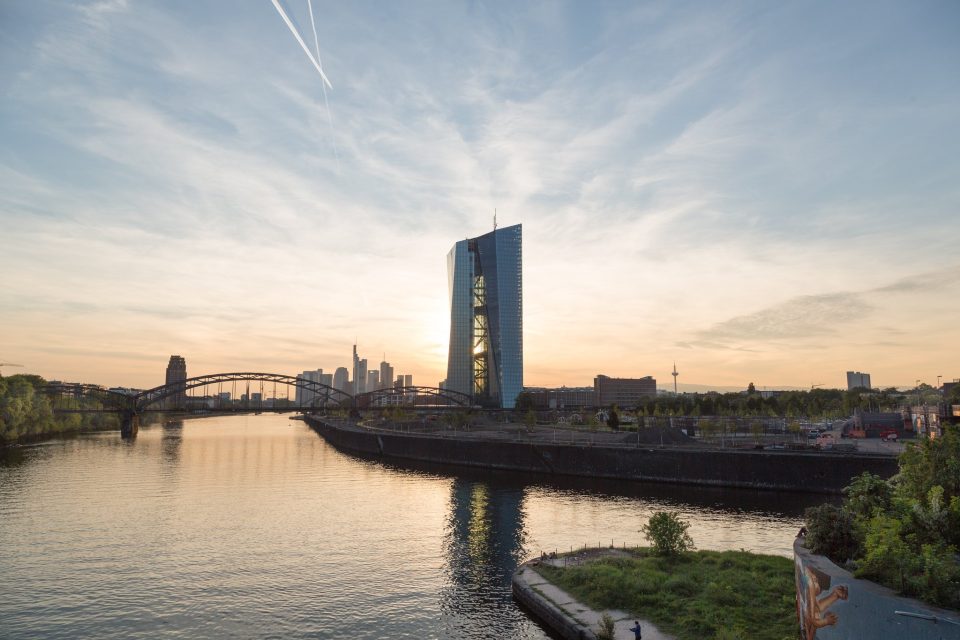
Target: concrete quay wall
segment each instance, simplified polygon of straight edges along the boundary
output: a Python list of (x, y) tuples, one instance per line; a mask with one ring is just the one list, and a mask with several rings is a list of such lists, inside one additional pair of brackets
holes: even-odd
[(527, 581), (524, 576), (527, 563), (519, 567), (512, 577), (512, 594), (517, 601), (529, 610), (555, 633), (566, 640), (596, 640), (596, 635), (592, 630), (576, 621), (573, 617), (562, 610), (555, 604), (535, 590)]
[(406, 460), (548, 474), (656, 482), (812, 492), (837, 493), (855, 476), (867, 470), (885, 478), (897, 472), (897, 459), (889, 456), (780, 451), (714, 450), (686, 447), (667, 448), (591, 446), (524, 441), (486, 440), (371, 430), (342, 422), (306, 416), (307, 424), (338, 449), (390, 460)]

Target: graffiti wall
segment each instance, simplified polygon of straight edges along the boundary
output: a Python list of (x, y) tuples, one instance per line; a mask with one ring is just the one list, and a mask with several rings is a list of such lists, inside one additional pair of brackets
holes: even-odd
[(824, 557), (811, 554), (803, 545), (803, 538), (798, 538), (794, 545), (797, 612), (801, 640), (859, 640), (869, 638), (880, 638), (884, 640), (933, 640), (960, 639), (960, 612), (938, 609), (908, 598), (899, 597), (891, 590), (871, 582), (857, 579)]

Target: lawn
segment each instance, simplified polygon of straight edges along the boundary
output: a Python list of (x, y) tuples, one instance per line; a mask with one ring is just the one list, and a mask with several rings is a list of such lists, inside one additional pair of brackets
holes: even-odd
[(619, 609), (651, 621), (664, 631), (682, 640), (728, 639), (741, 638), (745, 640), (796, 640), (797, 632), (793, 562), (788, 558), (734, 551), (719, 552), (705, 551), (685, 552), (673, 558), (656, 557), (650, 550), (641, 548), (621, 557), (600, 557), (563, 568), (541, 565), (536, 568), (544, 577), (595, 609)]

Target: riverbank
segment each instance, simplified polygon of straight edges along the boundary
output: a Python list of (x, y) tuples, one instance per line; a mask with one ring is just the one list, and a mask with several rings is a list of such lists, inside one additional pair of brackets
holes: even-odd
[(792, 640), (797, 634), (793, 563), (787, 558), (736, 551), (708, 551), (686, 552), (672, 559), (655, 556), (647, 548), (595, 550), (536, 560), (521, 566), (514, 577), (514, 595), (562, 637), (596, 637), (601, 614), (606, 613), (616, 622), (616, 638), (633, 638), (628, 629), (639, 618), (645, 638), (675, 638), (679, 640), (746, 638), (753, 640)]
[(429, 423), (405, 430), (360, 425), (344, 420), (307, 416), (306, 423), (335, 447), (344, 451), (394, 461), (407, 460), (544, 474), (683, 484), (825, 493), (839, 493), (854, 476), (866, 471), (885, 477), (893, 476), (897, 468), (896, 458), (883, 455), (826, 453), (783, 450), (713, 449), (685, 445), (663, 446), (636, 443), (625, 439), (616, 441), (583, 431), (555, 429), (531, 432), (518, 425), (506, 425), (482, 430), (458, 431)]

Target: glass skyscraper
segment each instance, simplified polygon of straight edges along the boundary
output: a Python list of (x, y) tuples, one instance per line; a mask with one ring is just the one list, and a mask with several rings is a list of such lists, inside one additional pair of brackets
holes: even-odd
[(447, 256), (451, 319), (446, 388), (472, 395), (477, 404), (512, 409), (523, 386), (522, 277), (522, 238), (521, 225), (513, 225), (478, 237), (457, 242)]

